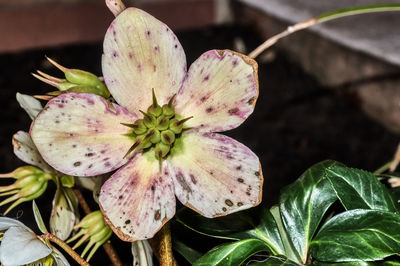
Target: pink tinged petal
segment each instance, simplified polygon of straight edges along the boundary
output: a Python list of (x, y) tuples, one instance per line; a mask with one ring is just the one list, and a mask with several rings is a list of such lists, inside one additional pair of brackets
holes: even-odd
[(173, 184), (168, 174), (166, 165), (163, 171), (160, 171), (159, 163), (154, 157), (154, 153), (151, 154), (139, 154), (132, 159), (129, 163), (113, 175), (102, 187), (99, 199), (100, 207), (107, 222), (116, 234), (124, 241), (130, 241), (141, 240), (150, 238), (170, 219), (175, 215), (175, 201)]
[(92, 176), (112, 171), (127, 162), (124, 156), (134, 141), (129, 137), (125, 135), (128, 131), (128, 128), (120, 123), (133, 123), (136, 117), (128, 112), (126, 109), (115, 104), (111, 104), (101, 97), (96, 95), (83, 93), (67, 93), (59, 96), (48, 102), (44, 109), (35, 120), (30, 131), (32, 139), (43, 158), (52, 166), (59, 171), (66, 174), (84, 176)]
[(186, 73), (186, 58), (181, 45), (175, 35), (166, 25), (147, 13), (139, 9), (133, 8), (128, 8), (116, 17), (108, 29), (104, 41), (104, 52), (102, 60), (102, 67), (105, 82), (112, 95), (118, 103), (125, 107), (132, 113), (138, 114), (139, 109), (145, 110), (152, 102), (151, 94), (152, 88), (154, 88), (158, 101), (161, 105), (167, 102), (180, 88)]
[(207, 217), (213, 217), (225, 215), (255, 206), (261, 202), (263, 178), (261, 168), (258, 157), (248, 148), (235, 140), (223, 135), (212, 133), (199, 134), (201, 133), (188, 132), (182, 135), (181, 143), (176, 145), (177, 152), (173, 150), (171, 155), (167, 160), (170, 167), (170, 174), (174, 182), (175, 192), (176, 196), (182, 203), (203, 215)]
[(235, 128), (241, 124), (253, 111), (258, 95), (258, 84), (257, 63), (253, 60), (246, 56), (229, 50), (211, 50), (200, 56), (190, 67), (186, 78), (183, 85), (176, 98), (176, 112), (184, 117), (194, 116), (184, 125), (188, 127), (195, 127), (197, 131), (206, 132), (220, 132)]
[(12, 140), (13, 147), (15, 155), (21, 160), (28, 164), (36, 166), (48, 173), (52, 173), (55, 172), (53, 168), (47, 164), (40, 154), (33, 142), (29, 134), (29, 133), (23, 131), (19, 131), (13, 135)]

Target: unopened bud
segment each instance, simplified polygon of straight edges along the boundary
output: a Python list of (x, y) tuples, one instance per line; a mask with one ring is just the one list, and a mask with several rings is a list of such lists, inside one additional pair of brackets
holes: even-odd
[(156, 144), (155, 149), (155, 155), (158, 160), (162, 159), (163, 158), (167, 155), (170, 150), (170, 146), (163, 143), (164, 142), (160, 142)]
[(166, 130), (161, 133), (161, 141), (165, 144), (169, 146), (175, 141), (175, 136), (174, 132), (173, 132), (170, 130)]

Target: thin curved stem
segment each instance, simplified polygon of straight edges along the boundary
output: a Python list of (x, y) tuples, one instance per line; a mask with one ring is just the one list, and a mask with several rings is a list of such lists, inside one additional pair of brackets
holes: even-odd
[(72, 257), (79, 265), (84, 266), (90, 266), (90, 264), (85, 260), (77, 253), (67, 244), (65, 242), (55, 236), (55, 235), (48, 233), (41, 236), (43, 239), (47, 239), (56, 244)]
[(310, 27), (317, 24), (335, 19), (353, 15), (363, 14), (376, 12), (393, 11), (400, 11), (400, 4), (380, 4), (378, 5), (371, 5), (348, 8), (338, 10), (331, 12), (325, 13), (318, 16), (296, 24), (288, 27), (286, 30), (268, 39), (254, 50), (248, 55), (251, 58), (255, 58), (259, 55), (264, 51), (273, 45), (279, 40), (293, 33)]

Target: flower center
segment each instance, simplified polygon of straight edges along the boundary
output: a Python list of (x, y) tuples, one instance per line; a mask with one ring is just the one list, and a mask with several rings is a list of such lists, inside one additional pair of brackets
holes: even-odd
[(136, 150), (142, 150), (145, 152), (153, 148), (154, 148), (156, 159), (160, 160), (165, 159), (168, 155), (175, 142), (181, 135), (183, 129), (183, 124), (192, 117), (181, 119), (179, 119), (180, 116), (175, 113), (173, 103), (175, 95), (169, 100), (168, 104), (162, 106), (158, 105), (156, 97), (153, 88), (153, 103), (148, 107), (147, 112), (139, 111), (143, 114), (143, 118), (138, 120), (133, 124), (123, 124), (133, 129), (129, 134), (134, 137), (135, 141), (124, 157), (127, 156)]

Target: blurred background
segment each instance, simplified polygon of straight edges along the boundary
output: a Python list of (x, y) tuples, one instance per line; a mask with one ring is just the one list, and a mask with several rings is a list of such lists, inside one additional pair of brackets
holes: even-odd
[[(400, 13), (387, 12), (378, 14), (369, 14), (339, 19), (290, 36), (265, 52), (256, 59), (259, 64), (260, 95), (254, 113), (238, 128), (226, 133), (250, 147), (260, 158), (265, 179), (263, 205), (270, 206), (276, 202), (281, 188), (295, 180), (311, 165), (326, 159), (333, 159), (350, 166), (373, 171), (391, 159), (399, 143), (400, 125)], [(66, 67), (86, 70), (101, 76), (102, 39), (113, 17), (102, 0), (0, 0), (0, 116), (2, 123), (0, 129), (0, 172), (9, 172), (23, 164), (12, 153), (11, 136), (19, 130), (29, 130), (30, 120), (15, 99), (16, 92), (27, 94), (43, 94), (54, 89), (36, 79), (29, 73), (41, 70), (51, 75), (61, 77), (61, 73), (51, 66), (44, 56), (48, 56)], [(134, 6), (144, 9), (170, 26), (178, 36), (187, 55), (188, 65), (208, 49), (231, 49), (247, 54), (269, 37), (282, 31), (289, 25), (326, 12), (350, 6), (381, 3), (381, 1), (357, 0), (316, 1), (294, 0), (139, 0), (125, 2), (126, 6)], [(38, 201), (44, 217), (48, 217), (55, 187), (50, 187)], [(31, 219), (31, 204), (27, 203), (15, 209), (9, 216), (14, 217), (22, 215), (21, 219)], [(387, 0), (384, 3), (400, 3)]]

